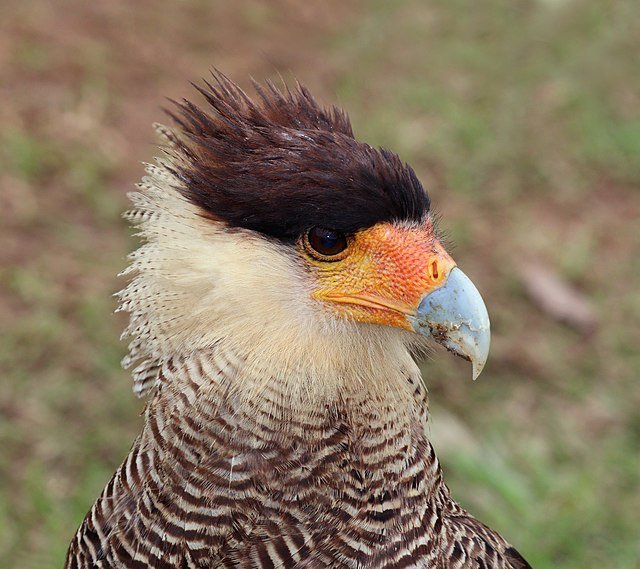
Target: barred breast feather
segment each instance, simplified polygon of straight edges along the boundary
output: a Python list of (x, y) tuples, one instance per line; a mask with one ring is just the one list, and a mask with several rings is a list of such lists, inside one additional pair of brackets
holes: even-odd
[(425, 433), (425, 393), (420, 378), (409, 375), (403, 378), (413, 395), (411, 413), (399, 413), (383, 401), (367, 401), (352, 395), (337, 404), (293, 415), (276, 386), (268, 389), (260, 402), (240, 401), (229, 388), (234, 375), (244, 373), (240, 361), (216, 349), (165, 362), (159, 374), (160, 385), (145, 415), (145, 427), (124, 462), (84, 520), (69, 550), (66, 568), (113, 567), (232, 567), (255, 568), (287, 567), (447, 568), (477, 567), (513, 569), (527, 567), (503, 539), (468, 515), (452, 501), (442, 479), (439, 464)]

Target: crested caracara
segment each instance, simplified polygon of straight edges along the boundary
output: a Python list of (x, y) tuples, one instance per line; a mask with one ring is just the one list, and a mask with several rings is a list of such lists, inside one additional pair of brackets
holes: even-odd
[(207, 103), (202, 109), (185, 100), (171, 114), (176, 128), (159, 127), (164, 153), (131, 195), (134, 208), (125, 215), (145, 242), (130, 256), (129, 283), (119, 294), (120, 308), (131, 316), (125, 335), (132, 339), (123, 366), (133, 366), (134, 392), (148, 398), (142, 431), (122, 464), (86, 516), (70, 546), (65, 567), (242, 568), (525, 568), (530, 566), (502, 537), (472, 517), (452, 499), (427, 433), (427, 395), (413, 355), (435, 341), (472, 363), (474, 379), (481, 372), (489, 351), (489, 319), (479, 292), (443, 248), (430, 213), (430, 199), (412, 169), (391, 152), (356, 141), (348, 118), (339, 108), (322, 109), (304, 87), (283, 91), (257, 85), (257, 102), (219, 73), (200, 90)]

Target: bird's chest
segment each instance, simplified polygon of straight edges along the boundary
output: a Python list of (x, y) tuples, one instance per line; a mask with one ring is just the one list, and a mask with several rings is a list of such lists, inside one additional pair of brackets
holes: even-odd
[(343, 422), (339, 418), (332, 423), (295, 426), (284, 433), (271, 431), (264, 425), (247, 430), (236, 424), (215, 432), (215, 450), (186, 472), (186, 486), (200, 504), (207, 504), (207, 519), (214, 522), (200, 529), (200, 535), (209, 534), (210, 554), (215, 551), (216, 566), (249, 567), (397, 567), (411, 559), (410, 567), (431, 567), (437, 552), (440, 513), (437, 489), (440, 483), (440, 472), (435, 455), (424, 434), (424, 425), (390, 421), (363, 425)]
[(291, 468), (289, 473), (274, 467), (272, 476), (265, 476), (254, 493), (248, 492), (237, 500), (235, 512), (230, 517), (231, 537), (219, 553), (222, 566), (265, 567), (394, 567), (402, 565), (402, 561), (411, 560), (410, 567), (430, 567), (437, 554), (438, 521), (441, 517), (437, 501), (420, 492), (422, 482), (420, 473), (408, 471), (391, 480), (374, 477), (370, 471), (353, 468), (331, 472), (331, 464), (323, 466)]

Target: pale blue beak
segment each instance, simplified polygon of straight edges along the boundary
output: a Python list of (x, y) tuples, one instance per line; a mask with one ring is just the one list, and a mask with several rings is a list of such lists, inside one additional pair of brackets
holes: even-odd
[(470, 279), (459, 268), (454, 267), (450, 272), (444, 285), (424, 297), (419, 304), (416, 315), (413, 319), (413, 327), (416, 332), (431, 337), (450, 351), (472, 363), (472, 372), (474, 381), (480, 374), (488, 357), (490, 345), (490, 323), (486, 307), (480, 294)]

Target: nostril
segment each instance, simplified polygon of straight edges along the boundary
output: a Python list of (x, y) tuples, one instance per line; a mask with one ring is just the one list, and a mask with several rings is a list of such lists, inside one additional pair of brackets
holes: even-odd
[(431, 264), (431, 275), (434, 280), (437, 280), (439, 277), (438, 263), (434, 260)]

